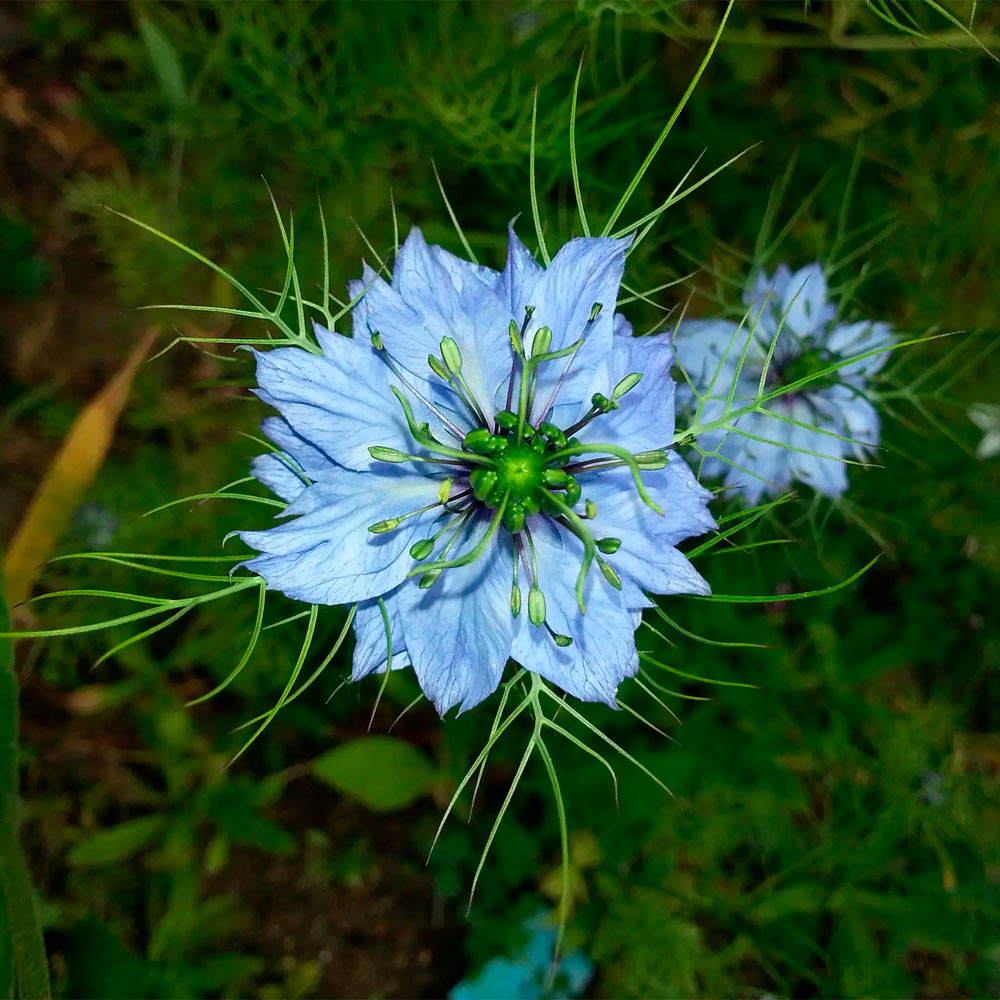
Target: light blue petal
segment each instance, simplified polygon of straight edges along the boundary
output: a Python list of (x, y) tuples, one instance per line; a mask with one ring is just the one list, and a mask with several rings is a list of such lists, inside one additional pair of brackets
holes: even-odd
[[(888, 323), (863, 321), (838, 327), (831, 332), (826, 341), (827, 348), (835, 354), (843, 358), (851, 358), (871, 351), (890, 347), (896, 340)], [(860, 377), (867, 378), (879, 372), (887, 361), (891, 352), (884, 349), (882, 352), (842, 366), (838, 373), (840, 378), (856, 379)]]
[[(533, 418), (537, 422), (544, 418), (557, 390), (559, 403), (575, 405), (574, 420), (588, 409), (593, 392), (603, 391), (604, 364), (612, 347), (614, 309), (624, 269), (625, 255), (632, 239), (578, 238), (565, 243), (538, 279), (514, 312), (515, 318), (523, 317), (525, 306), (534, 305), (534, 312), (526, 331), (525, 346), (530, 351), (535, 333), (545, 325), (552, 331), (551, 351), (559, 351), (585, 336), (583, 346), (572, 356), (539, 366)], [(590, 314), (596, 302), (604, 306), (596, 320), (590, 325)]]
[(874, 406), (854, 387), (846, 385), (835, 385), (824, 393), (831, 405), (837, 407), (841, 419), (846, 429), (846, 434), (856, 442), (853, 448), (856, 457), (863, 459), (870, 450), (877, 448), (880, 438), (880, 418)]
[(262, 554), (248, 561), (246, 566), (263, 577), (269, 586), (292, 598), (314, 604), (337, 605), (373, 598), (387, 593), (401, 583), (412, 564), (407, 550), (412, 543), (424, 534), (434, 515), (432, 511), (407, 519), (397, 530), (377, 535), (367, 531), (369, 524), (397, 516), (435, 501), (439, 480), (384, 466), (373, 473), (361, 473), (333, 467), (321, 482), (306, 488), (281, 516), (293, 518), (267, 530), (238, 532), (243, 542)]
[(809, 338), (823, 325), (833, 317), (827, 305), (827, 285), (822, 266), (818, 263), (814, 263), (795, 271), (788, 280), (780, 299), (780, 313), (785, 316), (784, 325), (800, 338)]
[(759, 306), (766, 301), (770, 301), (777, 305), (783, 298), (791, 276), (791, 271), (787, 264), (783, 263), (778, 266), (773, 277), (768, 275), (766, 271), (761, 270), (757, 272), (744, 292), (743, 297), (744, 304), (748, 306)]
[(524, 318), (524, 306), (530, 301), (533, 288), (544, 270), (517, 236), (512, 223), (508, 227), (509, 239), (508, 254), (505, 268), (496, 284), (497, 292), (509, 307), (511, 316), (520, 328)]
[(277, 453), (269, 453), (253, 458), (250, 467), (252, 475), (260, 482), (282, 499), (289, 503), (295, 500), (308, 485), (301, 475), (294, 470), (287, 459)]
[[(382, 309), (384, 294), (368, 303), (368, 324), (379, 330), (387, 347), (400, 363), (413, 372), (424, 374), (428, 372), (427, 358), (430, 353), (440, 357), (442, 337), (450, 337), (457, 343), (463, 358), (463, 376), (488, 418), (492, 416), (494, 395), (498, 387), (509, 374), (512, 356), (508, 329), (511, 318), (506, 304), (495, 291), (496, 277), (487, 282), (479, 277), (480, 270), (474, 264), (460, 269), (449, 254), (446, 267), (440, 248), (428, 247), (419, 229), (414, 227), (401, 248), (394, 267), (392, 290), (400, 301), (389, 312)], [(399, 319), (405, 309), (410, 313), (402, 324)]]
[(527, 669), (540, 675), (568, 693), (585, 701), (600, 701), (614, 707), (617, 689), (622, 679), (636, 675), (638, 664), (634, 635), (641, 613), (627, 606), (623, 594), (611, 587), (595, 564), (588, 575), (584, 590), (586, 613), (581, 615), (575, 593), (577, 571), (583, 556), (583, 548), (579, 540), (565, 532), (559, 532), (541, 517), (530, 518), (537, 556), (540, 586), (546, 597), (546, 620), (554, 632), (572, 637), (573, 645), (558, 647), (544, 627), (536, 627), (527, 619), (526, 607), (517, 621), (512, 656)]
[[(497, 688), (510, 653), (514, 625), (510, 610), (511, 566), (511, 543), (502, 531), (494, 541), (488, 553), (470, 565), (446, 570), (431, 588), (420, 590), (415, 577), (398, 590), (398, 606), (407, 648), (422, 690), (442, 715), (457, 704), (463, 712), (484, 700)], [(476, 517), (465, 551), (481, 536), (487, 522), (485, 516)]]
[(617, 553), (605, 557), (615, 570), (649, 592), (657, 594), (687, 593), (710, 594), (710, 586), (675, 547), (683, 540), (715, 529), (717, 524), (706, 506), (713, 495), (701, 486), (679, 456), (674, 456), (665, 469), (642, 473), (644, 484), (653, 498), (665, 510), (665, 517), (657, 514), (639, 499), (628, 469), (616, 469), (603, 473), (584, 484), (584, 496), (596, 502), (597, 514), (588, 524), (596, 538), (619, 538), (622, 544)]
[(261, 431), (313, 480), (317, 480), (335, 464), (330, 457), (293, 431), (287, 421), (280, 417), (267, 417), (261, 423)]
[(617, 383), (628, 374), (637, 373), (642, 375), (640, 382), (620, 400), (618, 409), (598, 418), (577, 435), (582, 442), (599, 441), (624, 447), (633, 453), (665, 447), (670, 443), (674, 430), (675, 406), (675, 387), (670, 371), (673, 361), (673, 351), (668, 337), (664, 334), (639, 338), (621, 334), (616, 329), (608, 370), (607, 384), (602, 391), (609, 396)]
[(677, 362), (688, 376), (683, 385), (689, 380), (700, 394), (707, 392), (725, 397), (739, 367), (742, 378), (755, 380), (759, 373), (765, 354), (759, 341), (755, 339), (747, 345), (749, 334), (747, 327), (724, 319), (686, 320), (676, 326), (672, 336)]
[(403, 633), (396, 591), (385, 596), (383, 600), (389, 622), (389, 638), (387, 635), (381, 609), (377, 600), (362, 602), (358, 604), (353, 623), (355, 646), (352, 663), (351, 681), (356, 681), (374, 672), (384, 673), (388, 659), (388, 642), (391, 637), (392, 659), (392, 670), (401, 669), (410, 666), (409, 657), (405, 649)]
[(374, 445), (388, 446), (409, 453), (414, 447), (398, 404), (389, 390), (390, 381), (396, 381), (369, 343), (337, 336), (337, 357), (317, 356), (295, 347), (256, 353), (258, 389), (254, 391), (263, 401), (279, 410), (293, 431), (336, 462), (350, 469), (363, 470), (375, 465), (367, 449)]

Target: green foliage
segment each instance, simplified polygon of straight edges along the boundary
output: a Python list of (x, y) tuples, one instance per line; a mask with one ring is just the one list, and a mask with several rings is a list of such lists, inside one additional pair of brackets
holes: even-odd
[[(569, 917), (566, 948), (583, 947), (598, 963), (600, 996), (984, 995), (995, 987), (997, 912), (997, 640), (990, 632), (1000, 574), (996, 461), (977, 463), (968, 405), (995, 401), (995, 261), (1000, 251), (1000, 144), (991, 105), (998, 13), (984, 4), (736, 4), (712, 59), (623, 212), (616, 207), (700, 66), (723, 15), (717, 5), (615, 2), (567, 4), (147, 4), (114, 12), (59, 3), (26, 7), (39, 60), (69, 72), (90, 120), (122, 153), (121, 170), (74, 173), (52, 197), (96, 247), (122, 309), (162, 302), (206, 303), (219, 313), (142, 313), (185, 340), (141, 373), (117, 446), (88, 500), (107, 531), (80, 517), (64, 550), (107, 548), (103, 561), (58, 560), (45, 571), (45, 590), (138, 592), (163, 603), (223, 589), (240, 553), (227, 532), (266, 523), (274, 510), (216, 494), (246, 476), (262, 409), (247, 401), (250, 359), (217, 343), (196, 354), (190, 340), (254, 341), (279, 317), (290, 339), (309, 337), (291, 292), (293, 248), (302, 296), (336, 318), (361, 256), (389, 262), (400, 232), (418, 221), (430, 239), (501, 265), (507, 219), (551, 250), (572, 234), (657, 221), (630, 257), (626, 308), (639, 332), (736, 302), (750, 262), (832, 260), (850, 308), (913, 331), (986, 330), (917, 344), (895, 358), (885, 383), (885, 469), (851, 470), (851, 492), (839, 508), (806, 495), (742, 516), (719, 504), (723, 533), (691, 548), (719, 594), (767, 596), (762, 606), (671, 599), (640, 633), (645, 672), (621, 700), (678, 742), (674, 745), (624, 711), (585, 706), (578, 718), (539, 691), (551, 724), (581, 736), (595, 725), (672, 790), (673, 799), (608, 747), (613, 773), (546, 722), (544, 744), (518, 772), (533, 713), (517, 715), (480, 769), (492, 706), (441, 724), (404, 670), (332, 694), (349, 661), (344, 613), (323, 610), (306, 644), (300, 606), (257, 590), (198, 605), (138, 643), (132, 637), (180, 609), (38, 646), (25, 642), (24, 836), (39, 883), (57, 988), (63, 996), (442, 995), (469, 968), (517, 947), (522, 921), (563, 896)], [(3, 426), (45, 446), (83, 402), (54, 379), (37, 387), (4, 382)], [(79, 593), (30, 606), (40, 631), (100, 620), (105, 604)], [(429, 939), (431, 899), (456, 922), (481, 864), (462, 954)], [(366, 916), (331, 936), (344, 947), (330, 963), (302, 915), (355, 908)], [(18, 288), (38, 296), (45, 274), (31, 232), (17, 227), (3, 245), (34, 269)], [(100, 206), (134, 217), (220, 263), (217, 273)], [(784, 599), (850, 578), (875, 552), (887, 555), (851, 587), (804, 602)], [(423, 872), (439, 817), (471, 766), (471, 777)], [(130, 551), (218, 560), (179, 563), (112, 557)], [(259, 302), (247, 308), (226, 281), (233, 274)], [(368, 963), (380, 968), (376, 983), (350, 979)], [(516, 683), (493, 735), (524, 694)], [(183, 495), (193, 498), (143, 519), (137, 516)], [(433, 978), (418, 987), (412, 977), (430, 961)], [(283, 241), (261, 173), (274, 188)], [(411, 979), (389, 986), (394, 960)], [(566, 814), (552, 807), (553, 772)], [(32, 222), (41, 247), (59, 244)]]
[(378, 812), (387, 812), (407, 807), (430, 790), (438, 778), (435, 768), (423, 753), (406, 741), (384, 736), (370, 736), (346, 742), (328, 751), (312, 763), (313, 772), (321, 780)]

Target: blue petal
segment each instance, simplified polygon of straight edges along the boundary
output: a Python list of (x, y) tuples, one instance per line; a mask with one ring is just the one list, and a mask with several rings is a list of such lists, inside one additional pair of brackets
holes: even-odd
[(256, 353), (258, 388), (255, 392), (263, 401), (279, 410), (293, 431), (336, 462), (350, 469), (361, 470), (371, 468), (374, 464), (368, 450), (373, 445), (387, 446), (409, 453), (414, 447), (399, 406), (389, 390), (390, 380), (396, 381), (370, 344), (337, 335), (336, 357), (314, 355), (296, 347)]
[(642, 375), (641, 381), (620, 400), (620, 408), (597, 419), (578, 435), (582, 441), (600, 441), (624, 447), (633, 453), (665, 447), (670, 443), (674, 430), (675, 408), (675, 385), (670, 375), (673, 353), (669, 338), (664, 335), (636, 338), (617, 331), (623, 329), (617, 322), (612, 351), (608, 366), (608, 380), (603, 392), (608, 395), (622, 378), (635, 372)]
[(351, 680), (356, 681), (374, 672), (384, 672), (387, 664), (390, 638), (392, 653), (392, 669), (400, 669), (410, 666), (410, 660), (405, 648), (397, 595), (395, 591), (383, 599), (389, 623), (389, 638), (386, 634), (385, 624), (378, 600), (362, 602), (358, 604), (353, 624), (356, 642), (353, 656)]
[(832, 319), (833, 314), (827, 304), (827, 285), (820, 263), (814, 263), (800, 269), (791, 275), (781, 296), (781, 314), (785, 316), (784, 325), (799, 337), (807, 338)]
[(509, 240), (508, 253), (506, 265), (496, 284), (497, 292), (509, 307), (511, 316), (520, 326), (524, 318), (523, 310), (526, 303), (530, 301), (532, 290), (544, 269), (534, 258), (517, 236), (512, 223), (508, 226)]
[[(728, 320), (713, 319), (709, 320), (687, 320), (677, 325), (672, 336), (677, 362), (700, 394), (709, 392), (726, 397), (744, 351), (749, 333), (748, 329)], [(758, 337), (749, 344), (740, 372), (742, 377), (758, 376), (765, 354)]]
[(260, 482), (282, 499), (290, 503), (309, 485), (301, 474), (295, 471), (287, 459), (277, 453), (269, 453), (253, 458), (250, 468), (252, 475)]
[(675, 547), (683, 540), (715, 529), (716, 523), (706, 506), (713, 494), (699, 485), (690, 470), (676, 455), (665, 469), (642, 473), (644, 484), (653, 498), (665, 510), (665, 516), (658, 515), (638, 498), (628, 469), (613, 469), (584, 484), (584, 495), (596, 503), (598, 513), (588, 524), (596, 538), (612, 537), (620, 539), (622, 544), (617, 553), (607, 556), (607, 560), (623, 577), (628, 576), (639, 587), (656, 594), (692, 593), (710, 594), (710, 586)]
[[(574, 355), (539, 366), (535, 397), (537, 402), (533, 418), (537, 421), (545, 417), (558, 388), (558, 402), (575, 406), (574, 420), (585, 412), (595, 391), (602, 391), (603, 366), (612, 346), (613, 317), (625, 262), (625, 253), (632, 239), (576, 238), (563, 245), (549, 265), (524, 295), (525, 301), (516, 303), (514, 317), (520, 321), (527, 305), (535, 307), (526, 331), (525, 346), (529, 351), (537, 329), (547, 325), (552, 333), (551, 351), (559, 351), (587, 335), (584, 344)], [(596, 320), (590, 325), (591, 311), (597, 302), (603, 307)]]
[(314, 481), (336, 464), (319, 449), (294, 432), (286, 420), (280, 417), (267, 417), (261, 423), (261, 431)]
[(783, 298), (791, 276), (791, 271), (787, 264), (783, 263), (778, 266), (773, 277), (762, 270), (758, 271), (743, 293), (743, 300), (746, 306), (759, 306), (767, 300), (776, 304)]
[[(514, 623), (509, 609), (512, 572), (509, 542), (501, 535), (486, 554), (471, 565), (447, 569), (428, 590), (419, 590), (415, 577), (398, 590), (398, 605), (407, 649), (422, 690), (442, 715), (457, 704), (465, 711), (487, 698), (498, 686), (510, 652)], [(482, 534), (487, 520), (481, 516), (467, 547)]]
[(394, 531), (374, 535), (366, 529), (375, 522), (400, 515), (435, 501), (439, 481), (391, 466), (366, 474), (333, 467), (321, 482), (306, 488), (281, 516), (294, 518), (268, 530), (239, 532), (242, 541), (262, 554), (246, 562), (246, 566), (263, 577), (269, 586), (294, 599), (316, 604), (335, 605), (364, 600), (388, 593), (403, 580), (412, 563), (407, 551), (410, 545), (425, 532), (434, 515), (432, 511), (407, 519)]
[[(863, 321), (838, 327), (831, 332), (826, 341), (826, 346), (831, 352), (844, 358), (854, 357), (872, 351), (890, 347), (896, 340), (888, 323)], [(880, 371), (890, 356), (888, 349), (882, 352), (842, 366), (839, 370), (840, 377), (854, 380), (860, 377), (869, 377)]]
[(540, 675), (581, 700), (602, 702), (615, 707), (617, 686), (626, 677), (634, 676), (639, 669), (634, 634), (641, 617), (640, 612), (627, 606), (624, 596), (609, 585), (595, 564), (588, 575), (584, 590), (586, 614), (580, 613), (575, 594), (575, 581), (584, 550), (579, 540), (565, 532), (561, 533), (541, 518), (531, 518), (538, 564), (539, 584), (546, 597), (546, 621), (556, 633), (568, 635), (574, 640), (569, 647), (558, 647), (544, 627), (533, 627), (524, 610), (519, 618), (511, 656), (527, 669)]
[(462, 374), (480, 405), (492, 416), (493, 395), (510, 370), (511, 356), (508, 329), (510, 319), (509, 310), (495, 290), (496, 277), (486, 283), (479, 275), (482, 269), (469, 263), (461, 270), (450, 255), (446, 263), (439, 248), (428, 247), (419, 229), (413, 228), (401, 248), (394, 267), (392, 288), (377, 279), (366, 295), (366, 320), (370, 329), (379, 331), (387, 347), (400, 364), (416, 374), (428, 373), (427, 355), (440, 355), (442, 337), (451, 337), (457, 343), (463, 358)]

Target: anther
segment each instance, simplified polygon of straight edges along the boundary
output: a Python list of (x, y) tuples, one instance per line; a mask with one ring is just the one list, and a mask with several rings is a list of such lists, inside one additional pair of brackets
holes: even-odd
[(410, 556), (415, 560), (420, 561), (427, 558), (433, 550), (434, 544), (431, 539), (421, 539), (416, 542), (410, 547), (409, 552)]
[(614, 388), (611, 396), (612, 400), (618, 400), (634, 388), (642, 380), (642, 375), (638, 373), (631, 373), (623, 378)]
[(546, 604), (544, 595), (535, 582), (531, 587), (529, 591), (528, 602), (528, 613), (530, 622), (535, 626), (539, 627), (545, 622), (546, 610)]
[(452, 338), (445, 336), (440, 343), (441, 353), (445, 364), (451, 373), (456, 376), (460, 374), (462, 369), (462, 358), (460, 350), (456, 342)]
[(397, 449), (380, 446), (372, 446), (368, 449), (372, 458), (378, 461), (390, 463), (401, 463), (409, 460), (409, 456)]
[(621, 540), (614, 537), (608, 537), (597, 540), (596, 544), (599, 551), (605, 554), (611, 555), (616, 553), (619, 549), (621, 545)]

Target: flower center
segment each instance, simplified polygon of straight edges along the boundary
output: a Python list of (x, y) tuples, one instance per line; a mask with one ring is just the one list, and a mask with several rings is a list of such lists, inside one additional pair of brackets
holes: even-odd
[(510, 492), (512, 499), (522, 500), (533, 495), (542, 482), (542, 473), (545, 467), (544, 458), (526, 445), (518, 445), (508, 450), (497, 462), (497, 483), (500, 488)]
[(808, 384), (802, 387), (803, 391), (813, 391), (831, 387), (838, 382), (837, 371), (820, 374), (838, 363), (838, 358), (819, 348), (813, 347), (806, 349), (784, 366), (778, 375), (778, 384), (789, 385), (809, 378)]

